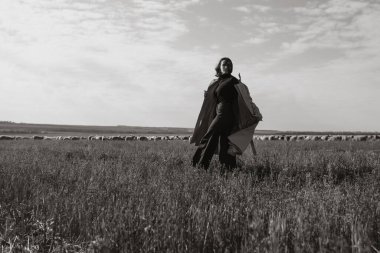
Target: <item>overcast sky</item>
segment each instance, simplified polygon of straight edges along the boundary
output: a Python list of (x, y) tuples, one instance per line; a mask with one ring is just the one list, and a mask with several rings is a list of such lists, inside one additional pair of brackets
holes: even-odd
[(214, 66), (222, 56), (229, 56), (234, 64), (234, 75), (241, 73), (242, 81), (247, 84), (264, 117), (258, 129), (333, 131), (380, 131), (380, 5), (380, 0), (254, 0), (74, 0), (0, 0), (0, 119), (18, 122), (93, 125), (121, 125), (194, 127), (203, 99), (203, 91), (214, 77)]

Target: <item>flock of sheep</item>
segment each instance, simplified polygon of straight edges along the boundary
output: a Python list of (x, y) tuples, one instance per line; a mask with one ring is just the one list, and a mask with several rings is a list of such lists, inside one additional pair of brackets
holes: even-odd
[[(40, 140), (90, 140), (113, 141), (132, 141), (136, 140), (143, 141), (176, 140), (180, 140), (189, 141), (191, 138), (191, 136), (129, 136), (65, 136), (16, 136), (0, 135), (0, 140), (21, 140), (25, 139)], [(380, 140), (380, 135), (256, 135), (252, 138), (255, 140), (266, 141), (273, 141), (277, 140), (288, 141), (375, 141)]]
[(36, 140), (90, 140), (113, 141), (133, 141), (135, 140), (144, 141), (155, 140), (153, 141), (162, 140), (188, 140), (192, 137), (190, 136), (97, 136), (99, 135), (93, 136), (36, 136), (38, 135), (32, 136), (14, 136), (0, 135), (0, 140), (25, 140), (29, 139)]
[(371, 141), (380, 140), (380, 135), (260, 135), (262, 136), (258, 135), (253, 137), (254, 140), (274, 140), (295, 141)]

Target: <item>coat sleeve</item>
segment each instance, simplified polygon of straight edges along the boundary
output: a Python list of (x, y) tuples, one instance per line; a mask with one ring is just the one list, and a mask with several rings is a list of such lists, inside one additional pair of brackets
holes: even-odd
[(215, 104), (216, 102), (212, 95), (215, 88), (215, 84), (216, 80), (213, 80), (208, 87), (207, 91), (206, 92), (202, 106), (194, 128), (193, 134), (190, 141), (191, 144), (199, 145), (200, 142), (203, 137), (206, 133), (211, 122), (210, 119), (213, 119), (213, 114), (215, 111)]
[(237, 154), (242, 154), (248, 146), (253, 137), (253, 135), (258, 124), (258, 123), (262, 118), (261, 114), (257, 106), (253, 102), (249, 92), (248, 87), (241, 82), (235, 86), (238, 92), (238, 111), (237, 115), (238, 125), (237, 129), (235, 129), (228, 138), (230, 142), (235, 148), (237, 150)]
[(248, 107), (253, 116), (257, 117), (259, 121), (262, 121), (262, 117), (263, 118), (257, 105), (254, 103), (248, 88), (245, 84), (240, 82), (237, 86), (244, 101)]

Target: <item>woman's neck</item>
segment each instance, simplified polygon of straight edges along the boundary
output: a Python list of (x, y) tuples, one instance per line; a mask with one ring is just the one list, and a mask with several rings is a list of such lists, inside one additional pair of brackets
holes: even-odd
[(229, 73), (224, 73), (220, 75), (219, 78), (226, 78), (231, 76), (231, 74)]

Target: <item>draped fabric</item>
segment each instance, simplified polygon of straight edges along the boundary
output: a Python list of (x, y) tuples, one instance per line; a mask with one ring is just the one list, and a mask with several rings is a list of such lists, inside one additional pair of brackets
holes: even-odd
[[(236, 154), (242, 154), (248, 146), (253, 137), (254, 132), (257, 125), (262, 120), (262, 116), (257, 106), (253, 102), (247, 86), (243, 83), (239, 81), (238, 83), (234, 85), (238, 95), (237, 99), (233, 105), (235, 116), (232, 125), (232, 129), (231, 133), (228, 137), (229, 142)], [(211, 95), (206, 95), (203, 102), (193, 133), (190, 143), (192, 143), (198, 146), (203, 137), (207, 132), (210, 125), (216, 115), (216, 108), (217, 104), (216, 97)], [(211, 82), (207, 90), (206, 94), (214, 94), (218, 84), (218, 79)]]

